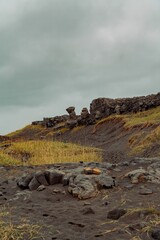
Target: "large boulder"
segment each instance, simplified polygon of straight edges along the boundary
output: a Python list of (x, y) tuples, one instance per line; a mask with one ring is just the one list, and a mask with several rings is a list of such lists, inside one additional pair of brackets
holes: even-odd
[(86, 199), (91, 198), (96, 196), (98, 192), (96, 186), (96, 185), (92, 180), (91, 178), (83, 174), (78, 174), (80, 175), (74, 176), (71, 178), (70, 178), (68, 190), (74, 197), (78, 197), (80, 199)]
[(23, 176), (17, 179), (17, 183), (18, 187), (19, 187), (23, 190), (28, 189), (29, 188), (29, 184), (33, 177), (33, 174), (29, 174), (29, 175), (24, 174)]
[(71, 119), (76, 119), (75, 107), (71, 106), (73, 107), (69, 107), (65, 110), (68, 112), (70, 120)]
[(45, 172), (43, 171), (44, 172), (40, 171), (36, 173), (35, 172), (35, 177), (40, 184), (46, 186), (48, 186), (49, 185), (47, 181), (45, 176)]
[(105, 174), (104, 172), (103, 174), (101, 174), (98, 176), (97, 176), (95, 180), (98, 186), (98, 188), (101, 188), (99, 189), (104, 188), (113, 188), (111, 187), (115, 186), (115, 179), (110, 176)]
[(48, 169), (45, 173), (45, 176), (47, 181), (49, 184), (50, 185), (59, 184), (57, 183), (62, 183), (63, 178), (65, 174), (64, 172), (57, 170), (53, 169), (53, 171), (51, 168), (49, 171)]
[(31, 191), (35, 190), (41, 185), (38, 181), (35, 176), (34, 176), (30, 182), (28, 186)]
[(72, 129), (78, 125), (78, 124), (77, 120), (69, 120), (66, 122), (66, 126), (71, 129)]

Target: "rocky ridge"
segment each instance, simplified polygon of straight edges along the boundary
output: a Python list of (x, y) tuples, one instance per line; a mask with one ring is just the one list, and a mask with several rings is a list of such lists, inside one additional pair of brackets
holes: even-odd
[(88, 110), (85, 106), (82, 110), (80, 115), (77, 115), (75, 111), (75, 107), (73, 106), (67, 108), (66, 110), (68, 114), (68, 115), (57, 116), (55, 117), (49, 118), (45, 118), (41, 121), (36, 121), (32, 122), (32, 125), (41, 125), (47, 128), (53, 127), (55, 130), (60, 129), (64, 127), (67, 127), (71, 129), (77, 126), (88, 125), (90, 125), (95, 124), (96, 120), (104, 118), (114, 114), (124, 114), (140, 112), (153, 108), (160, 106), (160, 93), (156, 93), (158, 94), (153, 94), (151, 95), (138, 97), (128, 98), (120, 98), (116, 99), (106, 98), (98, 98), (93, 100), (90, 105), (90, 110)]

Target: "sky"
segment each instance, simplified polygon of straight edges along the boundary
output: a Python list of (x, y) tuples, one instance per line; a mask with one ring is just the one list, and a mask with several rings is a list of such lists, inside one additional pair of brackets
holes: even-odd
[(160, 0), (88, 0), (82, 1), (70, 0), (0, 0), (0, 37), (0, 135), (5, 134), (23, 127), (35, 120), (40, 120), (44, 117), (50, 117), (65, 114), (65, 109), (70, 106), (75, 106), (78, 115), (83, 107), (88, 107), (93, 99), (100, 97), (108, 97), (112, 98), (127, 97), (146, 95), (159, 92), (160, 90)]

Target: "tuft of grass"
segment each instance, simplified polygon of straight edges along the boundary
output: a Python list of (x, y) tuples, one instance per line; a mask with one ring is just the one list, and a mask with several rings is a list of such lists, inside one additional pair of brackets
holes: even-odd
[(112, 115), (110, 116), (109, 116), (105, 118), (98, 120), (94, 126), (92, 134), (93, 133), (95, 133), (97, 131), (98, 127), (111, 121), (116, 121), (114, 120), (118, 121), (116, 120), (121, 121), (123, 121), (123, 119), (122, 115)]
[(130, 240), (142, 240), (139, 236), (135, 236)]
[(62, 134), (68, 131), (70, 129), (66, 127), (64, 127), (58, 131)]
[(126, 122), (125, 123), (124, 127), (128, 128), (133, 127), (140, 125), (144, 125), (148, 126), (154, 124), (160, 124), (160, 106), (143, 112), (134, 113), (118, 115), (112, 115), (97, 121), (97, 122), (95, 125), (95, 129), (100, 125), (101, 125), (110, 121), (117, 120), (122, 121)]
[(143, 112), (134, 113), (126, 115), (123, 115), (123, 117), (126, 123), (125, 126), (128, 127), (133, 127), (137, 125), (148, 124), (148, 125), (153, 124), (159, 124), (160, 122), (160, 106)]
[(7, 154), (2, 151), (0, 151), (0, 164), (3, 165), (20, 165), (21, 163), (21, 161), (16, 159), (13, 157)]
[(39, 131), (44, 129), (44, 127), (40, 125), (28, 125), (23, 128), (10, 133), (5, 136), (13, 138), (16, 136), (17, 137), (19, 135), (23, 134), (25, 131), (27, 133), (29, 131), (38, 131), (39, 133)]
[(41, 227), (37, 225), (28, 224), (26, 220), (19, 221), (22, 223), (16, 224), (15, 225), (11, 219), (10, 212), (6, 209), (1, 207), (0, 210), (0, 240), (20, 240), (29, 239), (27, 240), (39, 239), (40, 235)]
[(71, 131), (73, 133), (77, 132), (83, 129), (85, 126), (76, 126), (78, 127), (74, 127)]
[[(138, 142), (138, 137), (137, 140), (136, 138), (133, 146), (133, 142), (133, 138), (131, 141), (132, 141), (132, 146), (131, 155), (135, 153), (143, 153), (146, 149), (155, 144), (159, 144), (160, 146), (160, 126), (158, 126), (158, 127), (145, 136), (144, 138), (139, 141)], [(160, 156), (160, 152), (159, 150), (159, 154)]]
[[(21, 162), (21, 164), (35, 165), (48, 164), (58, 163), (71, 162), (78, 162), (82, 160), (86, 162), (93, 161), (101, 161), (102, 157), (102, 151), (96, 148), (82, 146), (80, 145), (68, 143), (56, 142), (47, 141), (43, 140), (44, 141), (31, 141), (13, 142), (11, 146), (10, 146), (5, 150), (3, 151), (6, 151), (5, 155), (7, 158), (7, 156), (15, 159), (19, 159), (17, 163)], [(3, 160), (3, 165), (5, 162), (5, 157)], [(12, 160), (11, 163), (12, 165)]]
[(126, 215), (126, 216), (129, 215), (133, 215), (135, 213), (147, 212), (149, 214), (160, 216), (160, 211), (155, 208), (155, 206), (148, 206), (150, 207), (142, 208), (144, 207), (140, 208), (142, 207), (136, 208), (128, 209)]
[(147, 222), (146, 220), (146, 225), (142, 228), (141, 232), (143, 233), (144, 232), (148, 234), (150, 233), (152, 229), (160, 225), (160, 211), (154, 206), (150, 206), (146, 208), (140, 208), (130, 209), (128, 210), (126, 215), (131, 215), (135, 213), (147, 212), (148, 214), (146, 216)]

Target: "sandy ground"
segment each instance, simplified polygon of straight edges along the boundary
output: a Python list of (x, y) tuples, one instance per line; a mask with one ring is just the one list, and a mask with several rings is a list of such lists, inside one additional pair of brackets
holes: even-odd
[[(151, 183), (142, 180), (136, 184), (132, 184), (129, 178), (124, 177), (125, 174), (134, 169), (141, 167), (147, 167), (147, 164), (135, 164), (128, 164), (121, 166), (119, 165), (109, 171), (109, 175), (116, 178), (117, 186), (110, 189), (102, 189), (97, 196), (93, 198), (85, 200), (79, 200), (71, 195), (67, 190), (67, 186), (63, 186), (59, 184), (48, 186), (42, 191), (20, 190), (16, 183), (16, 179), (24, 173), (34, 172), (41, 169), (54, 168), (52, 166), (30, 167), (0, 167), (0, 190), (1, 194), (0, 199), (0, 206), (10, 208), (13, 222), (17, 223), (26, 219), (29, 223), (42, 225), (41, 236), (36, 239), (54, 240), (52, 239), (63, 240), (80, 240), (87, 239), (91, 240), (95, 239), (122, 240), (141, 239), (143, 240), (152, 239), (151, 232), (155, 227), (160, 229), (160, 227), (157, 223), (151, 226), (150, 221), (157, 218), (150, 209), (154, 208), (156, 211), (160, 211), (160, 200), (159, 184)], [(128, 212), (116, 220), (108, 218), (108, 213), (114, 209), (122, 209)], [(54, 166), (54, 167), (59, 169), (70, 168), (74, 169), (75, 165), (69, 164), (71, 165), (64, 165)], [(152, 192), (148, 194), (140, 194), (141, 190), (148, 188)]]

